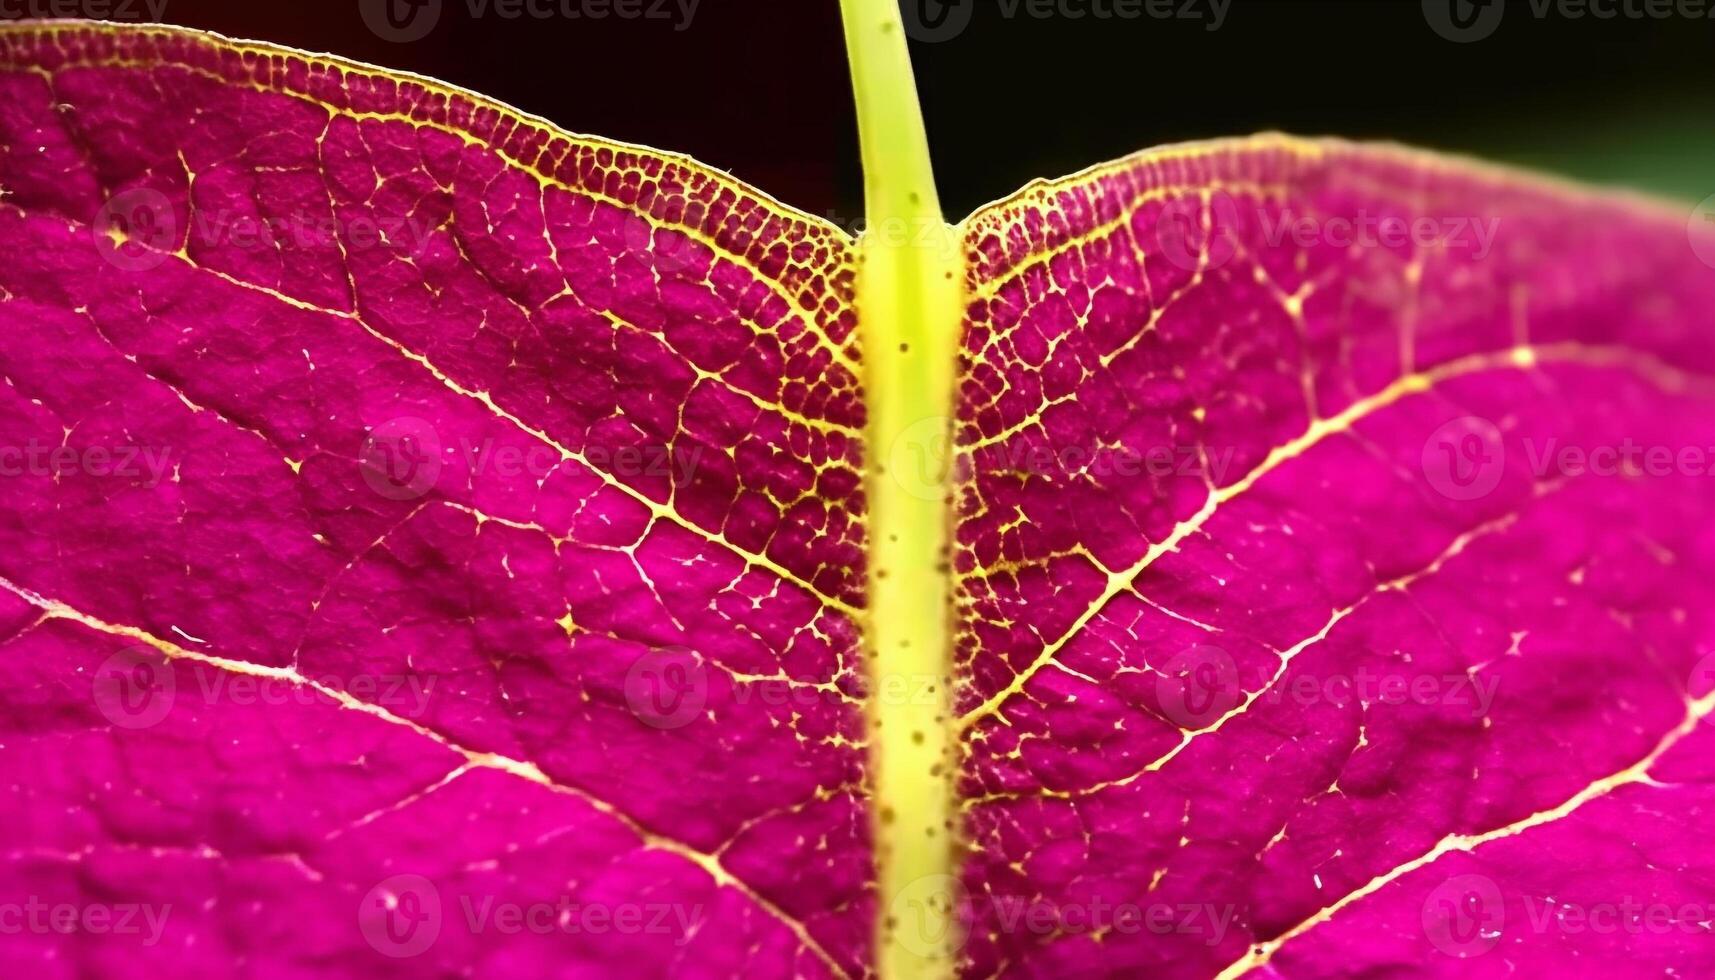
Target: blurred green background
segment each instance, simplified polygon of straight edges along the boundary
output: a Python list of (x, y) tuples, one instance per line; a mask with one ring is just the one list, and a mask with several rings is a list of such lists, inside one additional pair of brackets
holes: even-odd
[[(1585, 17), (1566, 16), (1581, 7), (1535, 0), (1496, 0), (1487, 36), (1464, 43), (1451, 42), (1430, 26), (1435, 5), (1475, 17), (1466, 0), (1354, 0), (1350, 2), (1233, 1), (1218, 29), (1209, 0), (1174, 0), (1172, 18), (1094, 17), (1103, 0), (1047, 4), (1087, 16), (1035, 18), (991, 0), (973, 0), (968, 26), (956, 38), (915, 46), (941, 173), (983, 175), (983, 187), (973, 194), (949, 179), (957, 212), (1006, 192), (1025, 175), (1054, 176), (1155, 143), (1275, 129), (1302, 134), (1388, 139), (1544, 168), (1587, 180), (1618, 183), (1695, 201), (1715, 193), (1715, 19), (1627, 17), (1625, 9), (1646, 10), (1645, 0), (1588, 0)], [(1593, 16), (1597, 8), (1616, 12), (1610, 19)]]

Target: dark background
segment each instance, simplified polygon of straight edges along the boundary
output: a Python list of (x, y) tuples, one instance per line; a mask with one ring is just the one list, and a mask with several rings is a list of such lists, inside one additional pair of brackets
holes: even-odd
[[(912, 45), (945, 207), (953, 220), (1038, 176), (1054, 177), (1158, 143), (1271, 129), (1394, 140), (1472, 153), (1698, 200), (1715, 191), (1715, 20), (1535, 17), (1529, 0), (1509, 0), (1501, 25), (1487, 39), (1456, 45), (1431, 30), (1419, 0), (1332, 2), (1233, 0), (1220, 30), (1208, 31), (1209, 19), (1004, 16), (999, 0), (971, 0), (969, 26), (950, 40)], [(848, 223), (862, 211), (856, 139), (836, 0), (702, 0), (685, 31), (671, 19), (505, 18), (492, 7), (473, 17), (470, 0), (442, 0), (440, 19), (425, 39), (404, 44), (385, 40), (367, 28), (355, 0), (167, 0), (166, 21), (345, 56), (438, 77), (546, 117), (567, 129), (686, 152), (804, 210)], [(1085, 11), (1113, 0), (1060, 0)], [(72, 0), (8, 0), (16, 6)]]

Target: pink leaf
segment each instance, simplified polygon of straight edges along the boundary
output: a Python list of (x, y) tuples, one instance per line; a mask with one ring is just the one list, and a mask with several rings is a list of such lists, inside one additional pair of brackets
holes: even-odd
[(1706, 584), (1715, 573), (1714, 348), (1715, 274), (1687, 247), (1685, 214), (1402, 151), (1270, 137), (1162, 150), (1029, 191), (967, 222), (973, 265), (958, 442), (969, 474), (961, 489), (958, 566), (970, 612), (961, 640), (971, 976), (1374, 976), (1401, 970), (1465, 976), (1683, 976), (1715, 970), (1708, 923), (1715, 852), (1696, 843), (1715, 796), (1709, 765), (1715, 629)]

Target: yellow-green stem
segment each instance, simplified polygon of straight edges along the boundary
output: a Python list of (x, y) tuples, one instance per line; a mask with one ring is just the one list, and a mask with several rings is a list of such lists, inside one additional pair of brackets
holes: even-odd
[(961, 244), (941, 213), (897, 0), (841, 0), (856, 97), (866, 189), (866, 228), (859, 242), (858, 302), (868, 409), (866, 482), (870, 555), (866, 644), (870, 667), (869, 719), (880, 913), (877, 928), (877, 966), (886, 980), (950, 977), (963, 937), (958, 924), (958, 829), (952, 784), (956, 764), (950, 717), (950, 677), (953, 612), (949, 561), (951, 425), (964, 284)]

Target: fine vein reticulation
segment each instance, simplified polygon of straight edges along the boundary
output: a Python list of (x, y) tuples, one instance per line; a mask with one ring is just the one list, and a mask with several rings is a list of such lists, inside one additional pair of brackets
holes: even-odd
[[(869, 230), (858, 240), (684, 157), (582, 136), (426, 79), (185, 31), (66, 23), (0, 26), (0, 506), (0, 810), (15, 833), (0, 857), (0, 893), (171, 909), (158, 944), (109, 935), (0, 935), (0, 959), (113, 975), (295, 971), (857, 977), (1374, 975), (1421, 967), (1478, 975), (1712, 973), (1708, 928), (1715, 691), (1715, 493), (1692, 451), (1715, 452), (1715, 283), (1674, 210), (1392, 148), (1268, 136), (1157, 150), (1026, 189), (951, 226), (941, 216), (896, 4), (843, 3), (862, 135)], [(1580, 931), (1567, 916), (1626, 902), (1669, 911), (1665, 926)], [(490, 910), (550, 910), (544, 928), (497, 929)]]
[[(8, 656), (5, 786), (21, 806), (89, 815), (19, 841), (3, 889), (81, 890), (85, 869), (121, 860), (154, 868), (127, 897), (179, 910), (149, 971), (217, 972), (221, 963), (283, 955), (322, 934), (321, 967), (356, 975), (397, 950), (367, 938), (361, 923), (429, 900), (407, 882), (428, 881), (446, 914), (414, 966), (447, 973), (483, 958), (529, 972), (611, 968), (852, 976), (869, 972), (873, 906), (860, 628), (863, 401), (852, 300), (854, 263), (846, 236), (682, 157), (567, 134), (479, 97), (346, 62), (170, 29), (12, 24), (0, 29), (0, 232), (10, 261), (0, 275), (2, 444), (109, 461), (8, 472), (0, 554), (0, 625)], [(459, 910), (495, 906), (628, 908), (652, 929), (477, 931)], [(245, 919), (251, 900), (270, 910), (323, 907), (277, 943)], [(132, 728), (109, 688), (139, 675), (153, 687), (123, 689), (162, 714)], [(63, 961), (102, 962), (118, 952), (86, 934), (54, 954)], [(60, 751), (81, 757), (75, 773), (48, 786), (30, 777)], [(57, 714), (30, 713), (47, 671)]]
[[(1660, 465), (1714, 438), (1715, 362), (1707, 346), (1715, 282), (1686, 244), (1683, 212), (1400, 150), (1270, 136), (1157, 151), (1031, 188), (966, 220), (970, 291), (956, 428), (959, 791), (970, 852), (963, 869), (966, 975), (1329, 976), (1429, 968), (1464, 975), (1587, 971), (1650, 976), (1706, 964), (1707, 857), (1680, 846), (1709, 801), (1710, 621), (1698, 596), (1715, 500), (1698, 465)], [(1590, 933), (1559, 919), (1626, 900), (1674, 906), (1670, 927)], [(1629, 447), (1628, 462), (1602, 469), (1577, 454)], [(1386, 222), (1418, 233), (1378, 241)], [(1603, 883), (1576, 872), (1595, 860)]]

